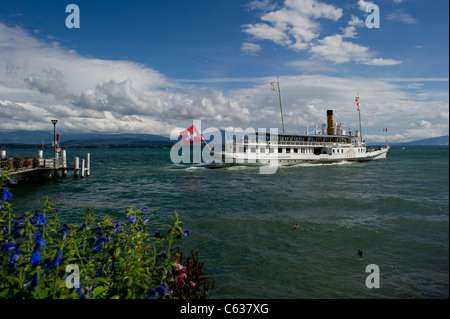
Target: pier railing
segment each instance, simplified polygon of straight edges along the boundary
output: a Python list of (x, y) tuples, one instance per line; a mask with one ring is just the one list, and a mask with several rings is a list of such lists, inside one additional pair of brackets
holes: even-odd
[[(79, 157), (74, 157), (74, 166), (69, 167), (67, 164), (66, 150), (62, 150), (61, 157), (51, 158), (43, 158), (43, 150), (39, 150), (38, 166), (34, 166), (15, 168), (11, 167), (7, 172), (10, 179), (16, 181), (29, 179), (32, 177), (41, 176), (47, 178), (58, 176), (61, 171), (63, 176), (66, 176), (68, 170), (74, 170), (74, 177), (82, 176), (80, 177), (90, 176), (90, 153), (87, 152), (86, 159), (81, 159), (81, 162)], [(6, 150), (1, 150), (1, 159), (6, 158)]]

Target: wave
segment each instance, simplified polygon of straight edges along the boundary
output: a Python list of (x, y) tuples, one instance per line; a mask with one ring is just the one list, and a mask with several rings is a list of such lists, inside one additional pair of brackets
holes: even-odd
[(323, 163), (302, 163), (294, 164), (290, 166), (280, 166), (283, 168), (304, 167), (311, 167), (330, 166), (342, 166), (351, 165), (355, 164), (355, 162), (345, 161), (339, 161), (341, 162)]

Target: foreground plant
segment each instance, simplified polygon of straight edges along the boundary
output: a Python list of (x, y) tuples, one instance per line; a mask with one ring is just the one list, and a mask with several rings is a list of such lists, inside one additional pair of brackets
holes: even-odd
[[(106, 217), (100, 221), (95, 220), (92, 208), (86, 209), (84, 222), (79, 225), (60, 224), (57, 211), (46, 199), (42, 209), (35, 212), (15, 215), (9, 201), (13, 195), (8, 188), (0, 188), (1, 199), (0, 204), (0, 298), (128, 298), (132, 299), (149, 298), (208, 298), (214, 286), (207, 280), (198, 260), (198, 252), (195, 258), (187, 259), (183, 264), (182, 251), (171, 248), (177, 240), (190, 235), (190, 231), (181, 229), (179, 218), (176, 212), (167, 232), (151, 232), (150, 219), (143, 216), (148, 209), (133, 210), (129, 207), (124, 216), (124, 221)], [(182, 268), (190, 270), (185, 273), (186, 277), (179, 275)], [(2, 172), (2, 182), (7, 176)]]

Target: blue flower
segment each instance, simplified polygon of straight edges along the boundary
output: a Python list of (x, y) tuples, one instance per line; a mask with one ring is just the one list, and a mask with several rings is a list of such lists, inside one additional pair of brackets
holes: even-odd
[(77, 287), (79, 288), (76, 288), (76, 291), (79, 297), (79, 299), (86, 299), (86, 297), (84, 293), (82, 291), (81, 287)]
[(3, 189), (2, 195), (2, 199), (3, 201), (7, 201), (13, 197), (13, 196), (9, 190), (8, 191), (5, 187), (5, 189)]
[(8, 244), (4, 244), (1, 248), (0, 251), (11, 251), (15, 249), (16, 249), (16, 243), (6, 243)]
[(157, 293), (161, 296), (164, 296), (168, 290), (168, 287), (166, 285), (163, 285), (159, 286), (154, 289), (156, 293)]
[(156, 297), (156, 294), (155, 289), (154, 291), (153, 289), (149, 291), (147, 297), (147, 299), (152, 299)]
[(42, 239), (42, 234), (39, 232), (37, 232), (35, 236), (36, 236), (36, 243), (34, 249), (34, 251), (37, 251), (42, 249), (45, 244), (45, 240)]
[(149, 209), (146, 207), (145, 207), (141, 208), (142, 213), (143, 212), (145, 212)]
[(96, 252), (102, 252), (102, 249), (101, 244), (106, 241), (108, 241), (108, 239), (106, 238), (101, 238), (97, 240), (93, 248), (93, 251)]
[(59, 231), (63, 233), (63, 239), (66, 238), (67, 234), (68, 234), (67, 229), (68, 231), (68, 226), (66, 223), (62, 226), (64, 227)]
[(186, 231), (185, 229), (183, 233), (185, 237), (189, 236), (191, 233), (189, 229), (186, 229)]
[(113, 230), (111, 231), (115, 232), (122, 233), (122, 230), (118, 228), (120, 225), (120, 221), (116, 222), (111, 223), (115, 226)]
[(131, 224), (132, 222), (132, 224), (136, 221), (136, 217), (131, 214), (129, 214), (129, 219)]
[(12, 185), (17, 185), (18, 183), (18, 181), (14, 180), (12, 181), (8, 179), (5, 180), (5, 181), (7, 185), (14, 184)]
[(39, 251), (34, 251), (32, 254), (31, 258), (30, 259), (30, 263), (32, 264), (32, 268), (34, 268), (42, 261), (41, 257), (38, 252)]
[(98, 237), (102, 237), (103, 236), (103, 232), (101, 227), (99, 226), (92, 230), (96, 232), (93, 237), (88, 240), (93, 241), (95, 242), (96, 241)]
[(35, 223), (38, 227), (39, 226), (43, 225), (47, 223), (47, 221), (44, 215), (41, 213), (36, 212), (34, 215), (36, 219), (30, 218), (30, 222), (34, 225)]
[(29, 290), (35, 290), (33, 289), (37, 286), (38, 282), (38, 279), (37, 272), (35, 272), (32, 277), (31, 280)]
[(16, 264), (20, 257), (20, 254), (23, 252), (18, 248), (16, 248), (16, 249), (12, 255), (9, 262), (9, 266), (11, 267), (15, 267)]
[(63, 249), (60, 249), (58, 252), (58, 253), (55, 257), (51, 263), (49, 268), (47, 269), (51, 269), (56, 267), (61, 263), (62, 257)]
[(24, 223), (24, 221), (22, 220), (17, 220), (19, 221), (15, 222), (13, 232), (16, 231), (22, 227), (23, 227)]
[(154, 289), (150, 290), (147, 296), (148, 299), (156, 298), (165, 296), (167, 294), (165, 293), (170, 293), (170, 289), (165, 285), (160, 285), (162, 286), (155, 287)]
[(95, 277), (94, 275), (94, 279), (96, 277), (101, 277), (103, 273), (102, 268), (101, 266), (96, 272)]

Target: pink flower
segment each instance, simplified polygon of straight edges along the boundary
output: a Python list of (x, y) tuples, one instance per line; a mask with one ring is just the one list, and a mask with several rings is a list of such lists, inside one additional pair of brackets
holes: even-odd
[(180, 280), (185, 280), (187, 277), (186, 273), (182, 273), (180, 276)]
[(186, 268), (182, 266), (182, 265), (178, 263), (175, 267), (176, 272), (177, 271), (184, 272), (186, 271)]
[(191, 287), (195, 287), (197, 285), (195, 283), (191, 281), (190, 283)]

